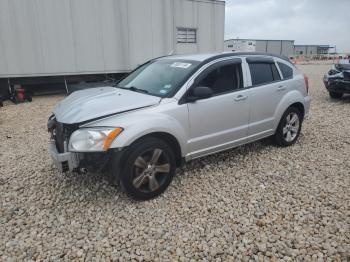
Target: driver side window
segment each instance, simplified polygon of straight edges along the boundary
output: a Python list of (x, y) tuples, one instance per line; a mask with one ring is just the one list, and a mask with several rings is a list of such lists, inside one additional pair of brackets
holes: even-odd
[(238, 89), (243, 88), (243, 80), (241, 64), (239, 63), (229, 63), (225, 62), (208, 69), (204, 73), (197, 84), (197, 86), (203, 86), (211, 88), (214, 96), (231, 92)]

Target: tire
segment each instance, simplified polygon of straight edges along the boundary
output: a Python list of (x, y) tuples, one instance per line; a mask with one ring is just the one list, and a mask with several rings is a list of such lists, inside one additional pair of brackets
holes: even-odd
[(26, 100), (29, 102), (32, 102), (32, 96), (30, 94), (26, 94), (25, 99)]
[(13, 96), (11, 99), (11, 100), (14, 104), (18, 104), (18, 100), (16, 96)]
[(303, 116), (299, 109), (298, 109), (294, 107), (289, 107), (284, 113), (281, 119), (275, 134), (274, 139), (276, 144), (284, 147), (293, 145), (297, 140), (300, 134), (302, 125), (303, 117)]
[(162, 140), (155, 138), (149, 137), (137, 141), (128, 148), (121, 162), (124, 163), (119, 176), (120, 185), (127, 194), (133, 198), (139, 200), (147, 200), (158, 196), (164, 192), (172, 181), (176, 168), (176, 159), (173, 151), (168, 144)]
[(336, 99), (341, 99), (343, 95), (343, 93), (340, 93), (329, 91), (329, 94), (331, 98)]

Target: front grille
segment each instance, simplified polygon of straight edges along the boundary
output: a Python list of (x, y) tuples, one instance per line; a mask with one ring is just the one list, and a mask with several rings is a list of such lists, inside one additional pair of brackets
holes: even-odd
[(350, 72), (343, 72), (344, 80), (350, 81)]
[(79, 128), (75, 125), (69, 125), (65, 124), (55, 121), (54, 128), (52, 131), (52, 137), (53, 137), (55, 141), (56, 147), (59, 153), (64, 153), (65, 151), (65, 142), (69, 143), (68, 142), (69, 138), (74, 131), (78, 129)]
[(65, 142), (64, 133), (64, 127), (62, 123), (56, 123), (55, 136), (56, 147), (59, 153), (63, 153), (64, 151), (64, 140)]

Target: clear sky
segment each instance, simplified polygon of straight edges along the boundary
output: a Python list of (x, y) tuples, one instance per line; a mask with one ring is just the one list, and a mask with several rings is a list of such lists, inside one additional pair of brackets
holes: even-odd
[(350, 52), (350, 0), (226, 0), (226, 12), (225, 39), (233, 38), (272, 39), (282, 39), (295, 40), (295, 44), (311, 44), (336, 45), (338, 52)]

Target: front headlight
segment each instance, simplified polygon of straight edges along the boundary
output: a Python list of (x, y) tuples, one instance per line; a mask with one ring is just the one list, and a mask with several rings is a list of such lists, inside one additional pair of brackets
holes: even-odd
[(113, 141), (123, 130), (123, 129), (119, 127), (117, 128), (95, 128), (91, 129), (87, 128), (80, 129), (74, 132), (71, 136), (69, 141), (69, 145), (68, 149), (72, 152), (93, 152), (108, 151), (109, 147)]

